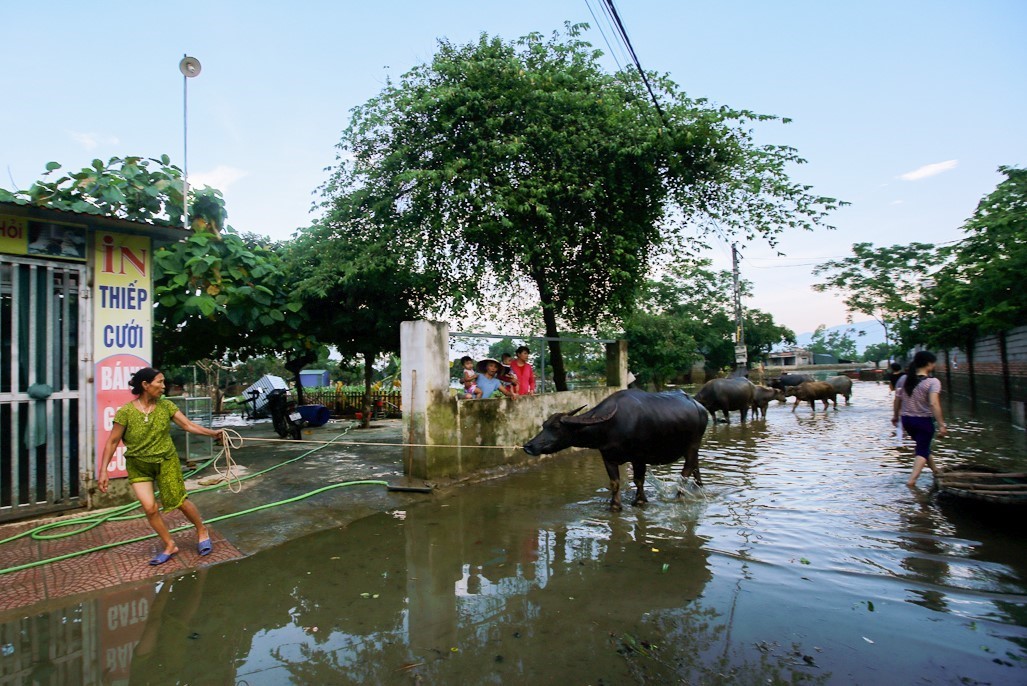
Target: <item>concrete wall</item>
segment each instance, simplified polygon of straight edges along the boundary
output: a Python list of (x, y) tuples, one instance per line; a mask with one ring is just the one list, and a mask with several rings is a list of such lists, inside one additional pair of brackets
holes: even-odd
[(607, 387), (585, 389), (509, 399), (459, 400), (449, 391), (449, 328), (447, 323), (417, 321), (401, 323), (402, 390), (404, 441), (404, 474), (415, 479), (458, 479), (483, 470), (537, 460), (523, 452), (520, 446), (538, 433), (544, 420), (554, 412), (569, 411), (582, 406), (592, 407), (610, 394), (627, 386), (627, 351), (625, 342), (619, 341), (607, 346)]

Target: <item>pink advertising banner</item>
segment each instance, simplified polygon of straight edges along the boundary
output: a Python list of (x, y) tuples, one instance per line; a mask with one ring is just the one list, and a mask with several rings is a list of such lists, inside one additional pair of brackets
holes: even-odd
[[(150, 365), (152, 357), (152, 281), (151, 242), (148, 237), (98, 231), (95, 235), (95, 260), (93, 293), (94, 335), (93, 346), (95, 363), (94, 378), (96, 393), (96, 464), (98, 469), (105, 445), (113, 426), (113, 417), (118, 408), (133, 399), (128, 382), (136, 370)], [(126, 476), (124, 450), (121, 444), (108, 467), (108, 473), (113, 478)]]

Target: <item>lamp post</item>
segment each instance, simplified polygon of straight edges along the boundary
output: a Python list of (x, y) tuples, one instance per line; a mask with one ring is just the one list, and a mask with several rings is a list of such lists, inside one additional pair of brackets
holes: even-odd
[(179, 64), (180, 71), (183, 75), (183, 226), (184, 230), (189, 230), (188, 189), (189, 191), (188, 179), (187, 134), (187, 85), (188, 79), (198, 76), (201, 71), (201, 64), (196, 58), (184, 55)]

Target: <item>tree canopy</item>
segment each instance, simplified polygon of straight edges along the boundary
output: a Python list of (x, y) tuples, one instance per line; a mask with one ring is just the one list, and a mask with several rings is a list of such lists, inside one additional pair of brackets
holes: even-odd
[(934, 276), (934, 285), (925, 293), (921, 303), (916, 331), (909, 334), (920, 341), (939, 346), (965, 345), (980, 336), (1002, 332), (1027, 323), (1027, 293), (1022, 285), (1027, 269), (1027, 170), (1001, 166), (998, 170), (1006, 176), (993, 192), (981, 200), (972, 217), (962, 226), (967, 237), (942, 251), (947, 260)]
[(301, 298), (312, 315), (304, 328), (318, 339), (334, 346), (344, 358), (363, 357), (365, 396), (364, 424), (369, 423), (370, 395), (376, 358), (385, 353), (400, 352), (400, 322), (421, 317), (425, 303), (431, 301), (432, 288), (422, 273), (412, 269), (395, 245), (377, 239), (370, 233), (354, 231), (355, 222), (344, 224), (321, 223), (299, 232), (287, 251), (288, 272), (295, 287), (295, 297)]
[[(711, 260), (697, 259), (673, 262), (659, 278), (647, 280), (638, 310), (625, 321), (625, 334), (629, 347), (629, 366), (640, 382), (652, 384), (658, 388), (673, 380), (687, 378), (695, 362), (702, 361), (707, 369), (718, 370), (734, 366), (734, 344), (735, 320), (728, 308), (730, 301), (723, 296), (733, 288), (733, 277), (729, 271), (710, 270)], [(795, 342), (795, 335), (790, 329), (775, 324), (771, 315), (757, 310), (746, 310), (743, 321), (748, 358), (752, 362), (765, 358), (773, 347), (782, 342)], [(741, 295), (751, 294), (751, 284), (743, 280), (740, 284)]]
[(857, 359), (858, 353), (855, 338), (856, 330), (851, 327), (841, 330), (828, 331), (826, 325), (822, 324), (817, 327), (812, 335), (810, 343), (806, 346), (811, 353), (832, 355), (838, 359), (852, 361)]
[[(270, 241), (256, 236), (240, 236), (226, 223), (228, 215), (220, 192), (214, 188), (190, 188), (190, 224), (195, 233), (179, 242), (166, 245), (154, 253), (154, 364), (185, 364), (201, 358), (241, 357), (270, 352), (292, 353), (313, 349), (317, 343), (301, 330), (307, 314), (287, 283), (280, 259)], [(183, 220), (182, 171), (165, 155), (157, 159), (139, 156), (113, 157), (106, 163), (98, 159), (80, 171), (62, 174), (59, 162), (49, 162), (41, 178), (26, 191), (0, 190), (0, 200), (113, 217), (157, 225), (180, 226)]]
[[(802, 161), (792, 148), (755, 144), (751, 126), (775, 118), (690, 99), (670, 79), (650, 75), (667, 118), (662, 121), (636, 73), (606, 74), (597, 63), (601, 53), (579, 38), (581, 26), (567, 26), (566, 36), (531, 34), (511, 43), (484, 35), (476, 42), (461, 46), (442, 40), (432, 62), (415, 67), (355, 111), (340, 143), (337, 164), (321, 190), (329, 221), (370, 233), (412, 256), (411, 260), (459, 310), (467, 302), (484, 303), (498, 294), (530, 283), (542, 304), (546, 336), (555, 337), (561, 328), (591, 331), (629, 315), (655, 255), (695, 246), (705, 228), (770, 240), (784, 229), (816, 227), (838, 203), (789, 180), (785, 168)], [(566, 388), (560, 345), (550, 342), (556, 387)]]
[(916, 243), (877, 248), (872, 243), (865, 242), (852, 245), (853, 257), (828, 261), (814, 268), (813, 275), (826, 275), (826, 281), (812, 286), (818, 292), (833, 290), (843, 294), (843, 301), (850, 312), (863, 314), (871, 317), (883, 326), (886, 342), (897, 342), (897, 324), (907, 329), (916, 317), (921, 292), (930, 285), (930, 274), (937, 269), (940, 259), (932, 244)]

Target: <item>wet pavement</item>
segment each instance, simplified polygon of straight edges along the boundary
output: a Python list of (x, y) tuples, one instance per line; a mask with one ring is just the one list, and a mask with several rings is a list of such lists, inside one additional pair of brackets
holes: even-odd
[[(233, 421), (215, 424), (238, 432), (244, 442), (231, 453), (234, 463), (230, 485), (204, 485), (228, 468), (223, 458), (187, 480), (190, 497), (208, 522), (214, 547), (210, 556), (198, 556), (194, 530), (178, 510), (164, 516), (181, 551), (168, 562), (155, 568), (147, 563), (160, 548), (159, 542), (137, 507), (126, 515), (95, 524), (93, 519), (111, 515), (115, 510), (72, 511), (59, 517), (39, 518), (0, 526), (0, 592), (0, 616), (37, 611), (64, 599), (129, 583), (157, 578), (246, 556), (304, 535), (345, 524), (431, 495), (389, 491), (379, 483), (344, 485), (356, 481), (384, 481), (390, 484), (424, 486), (423, 482), (408, 484), (402, 475), (401, 420), (375, 420), (367, 430), (345, 419), (305, 430), (300, 441), (280, 440), (269, 422), (246, 423)], [(34, 536), (24, 535), (45, 525), (55, 526)], [(245, 477), (271, 469), (253, 478)]]

